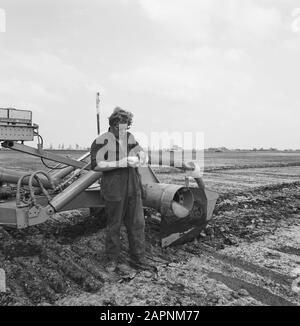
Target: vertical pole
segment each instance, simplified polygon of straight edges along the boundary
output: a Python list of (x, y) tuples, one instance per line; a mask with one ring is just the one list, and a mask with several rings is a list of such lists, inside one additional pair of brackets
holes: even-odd
[(99, 107), (100, 101), (100, 94), (98, 91), (96, 94), (96, 102), (97, 118), (97, 134), (100, 135), (100, 105)]
[(170, 155), (170, 165), (171, 167), (175, 167), (175, 154), (173, 150), (171, 148)]
[(193, 147), (192, 154), (192, 159), (194, 162), (197, 158), (197, 150), (194, 148)]
[(161, 167), (163, 164), (163, 153), (162, 149), (159, 149), (159, 166)]
[(151, 149), (149, 145), (148, 150), (148, 164), (150, 167), (152, 163), (151, 160)]

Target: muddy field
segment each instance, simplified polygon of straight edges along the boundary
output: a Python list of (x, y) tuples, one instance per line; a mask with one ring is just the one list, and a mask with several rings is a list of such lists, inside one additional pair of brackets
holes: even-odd
[[(0, 294), (0, 305), (163, 305), (300, 305), (299, 277), (300, 254), (300, 154), (278, 153), (214, 153), (206, 155), (204, 180), (207, 187), (218, 192), (220, 196), (215, 211), (213, 219), (205, 231), (191, 243), (180, 246), (164, 249), (160, 247), (159, 226), (151, 216), (153, 212), (146, 210), (147, 259), (154, 267), (148, 271), (138, 272), (128, 266), (126, 233), (122, 231), (123, 244), (120, 269), (115, 273), (108, 275), (103, 268), (103, 256), (105, 232), (99, 216), (90, 216), (88, 210), (74, 211), (61, 214), (53, 221), (21, 231), (0, 228), (0, 267), (6, 271), (8, 292)], [(12, 153), (0, 152), (0, 166), (26, 170), (42, 168), (39, 160)], [(184, 174), (167, 168), (157, 171), (158, 178), (163, 182), (171, 182), (184, 185)]]

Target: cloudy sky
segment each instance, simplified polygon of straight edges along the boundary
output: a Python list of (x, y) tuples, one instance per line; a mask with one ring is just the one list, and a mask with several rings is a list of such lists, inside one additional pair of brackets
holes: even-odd
[(85, 0), (0, 0), (0, 8), (6, 12), (6, 33), (0, 33), (0, 107), (30, 108), (34, 113), (34, 121), (40, 125), (40, 130), (46, 141), (46, 145), (64, 143), (88, 146), (96, 135), (95, 108), (95, 91), (101, 91), (102, 130), (107, 129), (107, 116), (117, 104), (134, 112), (135, 118), (134, 132), (205, 132), (205, 147), (224, 146), (231, 148), (275, 147), (280, 148), (300, 148), (300, 0)]

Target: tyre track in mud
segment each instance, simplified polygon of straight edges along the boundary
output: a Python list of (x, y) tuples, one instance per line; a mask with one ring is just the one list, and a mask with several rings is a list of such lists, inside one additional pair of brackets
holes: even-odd
[[(115, 301), (102, 298), (102, 291), (121, 285), (134, 287), (135, 279), (139, 286), (157, 286), (157, 291), (165, 291), (174, 298), (170, 301), (165, 295), (158, 303), (149, 294), (146, 301), (141, 300), (136, 302), (155, 304), (199, 304), (204, 305), (227, 304), (243, 304), (247, 303), (271, 305), (299, 305), (299, 300), (289, 293), (293, 279), (289, 276), (242, 259), (221, 253), (219, 245), (227, 247), (233, 237), (236, 242), (249, 241), (256, 241), (256, 231), (261, 228), (269, 234), (280, 227), (281, 216), (280, 208), (286, 207), (284, 216), (286, 220), (300, 211), (298, 205), (300, 182), (268, 186), (245, 192), (222, 195), (217, 204), (215, 217), (205, 235), (191, 243), (173, 248), (163, 249), (159, 247), (159, 226), (147, 221), (147, 258), (163, 269), (163, 274), (147, 277), (135, 272), (130, 276), (108, 275), (103, 268), (104, 233), (102, 220), (97, 217), (90, 217), (87, 211), (69, 213), (65, 216), (61, 213), (60, 224), (50, 221), (43, 225), (21, 231), (0, 229), (0, 267), (6, 271), (8, 292), (0, 295), (0, 305), (20, 305), (55, 304), (59, 302), (70, 304), (63, 299), (86, 295), (86, 303), (90, 305), (90, 299), (96, 296), (98, 304), (110, 304)], [(195, 275), (177, 276), (181, 273), (190, 273), (185, 268), (191, 259), (200, 259), (195, 268)], [(121, 261), (128, 266), (126, 236), (123, 229)], [(199, 277), (198, 273), (202, 273), (197, 290), (191, 288), (183, 282), (179, 282), (181, 276), (187, 284), (190, 278)], [(288, 255), (296, 252), (297, 248), (276, 248)], [(266, 219), (261, 225), (256, 223), (256, 218), (253, 214), (253, 210), (258, 211), (257, 215)], [(244, 289), (249, 293), (245, 296), (251, 301), (243, 301), (244, 296), (236, 293)], [(220, 297), (225, 298), (219, 301), (215, 294), (209, 294), (215, 291), (221, 291)], [(275, 214), (272, 218), (265, 212), (272, 209), (271, 214)], [(188, 301), (181, 300), (185, 293)], [(242, 214), (243, 222), (236, 217)], [(253, 225), (253, 219), (255, 228), (246, 228)], [(208, 281), (209, 286), (201, 285)], [(166, 274), (171, 279), (164, 279)], [(138, 283), (142, 276), (142, 282)], [(209, 283), (211, 279), (215, 283)], [(122, 291), (122, 287), (117, 290)]]
[[(222, 249), (228, 247), (228, 240), (233, 239), (229, 244), (234, 247), (246, 239), (249, 244), (248, 249), (251, 253), (251, 243), (257, 241), (257, 229), (264, 228), (264, 233), (259, 234), (258, 239), (278, 231), (286, 223), (284, 227), (298, 223), (300, 215), (300, 182), (295, 182), (290, 184), (284, 184), (261, 187), (247, 192), (239, 192), (221, 195), (216, 208), (215, 216), (208, 229), (205, 238), (200, 240), (200, 244), (186, 245), (184, 250), (201, 259), (205, 256), (212, 258), (214, 262), (209, 264), (205, 269), (207, 276), (235, 291), (244, 290), (253, 298), (265, 305), (283, 305), (292, 306), (300, 304), (300, 297), (293, 293), (291, 289), (294, 278), (288, 274), (279, 272), (271, 268), (267, 268), (251, 261), (234, 255), (234, 248), (230, 254), (224, 254)], [(271, 251), (279, 251), (285, 254), (296, 266), (300, 264), (300, 259), (295, 262), (293, 255), (299, 255), (299, 243), (296, 243), (297, 248), (290, 246), (268, 248), (268, 244), (263, 244), (263, 248), (271, 250), (270, 255), (276, 257)], [(255, 219), (260, 219), (265, 219), (261, 225), (256, 223)], [(227, 213), (235, 213), (235, 219)], [(259, 216), (254, 216), (253, 209)], [(265, 214), (268, 210), (272, 214)], [(236, 269), (237, 274), (231, 270)]]
[[(260, 266), (244, 260), (240, 259), (236, 257), (227, 256), (207, 246), (203, 245), (198, 247), (198, 250), (200, 250), (204, 253), (214, 258), (227, 264), (238, 268), (244, 271), (249, 272), (253, 274), (258, 274), (265, 278), (271, 279), (277, 283), (282, 285), (289, 286), (293, 281), (292, 277), (278, 273), (269, 269)], [(188, 251), (194, 254), (195, 253), (195, 249), (190, 250), (186, 249)]]
[(284, 246), (282, 247), (274, 249), (280, 252), (289, 254), (293, 255), (300, 256), (300, 248), (296, 248), (287, 246)]
[(235, 278), (227, 276), (221, 273), (211, 272), (208, 275), (208, 277), (220, 282), (221, 282), (233, 290), (237, 291), (241, 289), (244, 289), (249, 292), (250, 296), (259, 301), (264, 305), (277, 306), (298, 306), (294, 303), (280, 296), (276, 295), (269, 291), (253, 284), (240, 279)]
[(184, 249), (188, 252), (192, 253), (195, 257), (199, 258), (199, 252), (201, 252), (200, 260), (205, 262), (204, 256), (209, 260), (209, 264), (204, 263), (205, 267), (203, 271), (205, 272), (207, 277), (227, 286), (230, 289), (237, 293), (241, 291), (246, 291), (246, 295), (252, 297), (263, 305), (280, 306), (295, 306), (300, 303), (299, 299), (291, 290), (293, 279), (290, 275), (285, 275), (242, 259), (223, 254), (206, 245), (200, 244), (192, 248), (188, 246)]

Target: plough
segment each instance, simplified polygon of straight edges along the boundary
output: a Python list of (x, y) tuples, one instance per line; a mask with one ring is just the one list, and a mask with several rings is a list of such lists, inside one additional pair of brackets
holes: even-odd
[[(43, 223), (53, 218), (55, 214), (65, 211), (83, 208), (89, 208), (95, 211), (103, 211), (105, 204), (102, 195), (99, 181), (103, 173), (90, 170), (90, 153), (88, 152), (76, 159), (57, 154), (43, 149), (43, 140), (39, 133), (39, 126), (32, 123), (32, 112), (27, 110), (19, 110), (11, 108), (0, 109), (0, 141), (5, 155), (5, 150), (12, 150), (27, 154), (58, 163), (55, 167), (46, 172), (41, 170), (30, 173), (0, 167), (0, 226), (22, 229)], [(165, 247), (186, 242), (199, 235), (212, 217), (218, 194), (205, 188), (201, 178), (195, 178), (197, 187), (161, 183), (150, 165), (139, 167), (145, 197), (143, 201), (144, 207), (151, 208), (159, 212), (161, 229), (160, 233), (162, 246)], [(36, 136), (38, 140), (37, 149), (26, 145), (25, 141), (33, 141)], [(185, 162), (181, 168), (188, 170), (195, 169)]]

